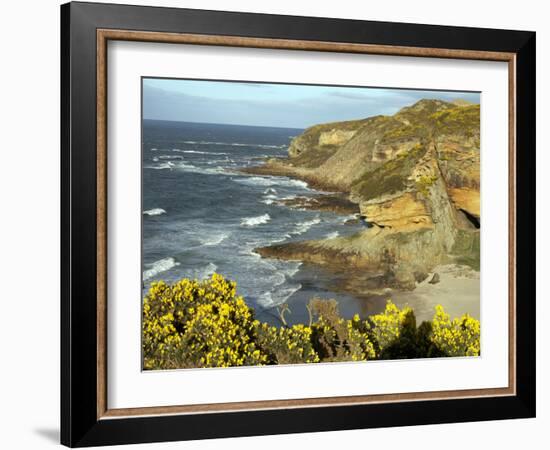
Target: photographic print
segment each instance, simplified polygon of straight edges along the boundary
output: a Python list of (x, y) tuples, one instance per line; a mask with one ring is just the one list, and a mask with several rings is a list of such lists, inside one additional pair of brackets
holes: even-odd
[(362, 87), (157, 78), (142, 78), (142, 360), (144, 370), (155, 370), (449, 357), (477, 357), (480, 353), (480, 92), (417, 90), (381, 87)]

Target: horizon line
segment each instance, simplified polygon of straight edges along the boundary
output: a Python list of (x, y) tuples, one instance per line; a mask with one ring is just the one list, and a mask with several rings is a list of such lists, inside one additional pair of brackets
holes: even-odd
[(147, 118), (143, 117), (142, 120), (159, 121), (167, 122), (184, 123), (198, 124), (213, 125), (236, 126), (252, 127), (261, 128), (266, 128), (289, 129), (304, 130), (311, 126), (303, 127), (290, 127), (286, 126), (286, 127), (266, 125), (260, 125), (238, 124), (230, 123), (208, 122), (200, 122), (184, 120), (162, 119), (157, 119)]

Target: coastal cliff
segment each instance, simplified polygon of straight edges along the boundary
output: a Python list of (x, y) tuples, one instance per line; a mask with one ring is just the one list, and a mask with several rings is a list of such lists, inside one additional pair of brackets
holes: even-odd
[(306, 261), (345, 271), (352, 290), (361, 291), (383, 287), (411, 289), (439, 264), (454, 263), (467, 264), (479, 271), (480, 177), (480, 108), (478, 104), (444, 102), (440, 100), (421, 100), (391, 116), (377, 116), (359, 120), (315, 125), (291, 141), (287, 158), (271, 159), (261, 166), (247, 169), (249, 173), (289, 176), (305, 180), (313, 186), (342, 193), (356, 208), (369, 227), (355, 235), (328, 239), (288, 243), (256, 249), (261, 256)]

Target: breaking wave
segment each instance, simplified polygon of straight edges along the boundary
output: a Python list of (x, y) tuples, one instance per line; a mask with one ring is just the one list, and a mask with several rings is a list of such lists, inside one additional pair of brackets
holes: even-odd
[(203, 280), (210, 277), (212, 274), (216, 272), (217, 268), (217, 266), (213, 263), (209, 263), (201, 268), (195, 269), (189, 272), (189, 277), (191, 278), (195, 278), (199, 280)]
[(204, 168), (182, 162), (176, 162), (168, 161), (152, 165), (144, 166), (145, 169), (150, 169), (161, 170), (165, 169), (174, 170), (179, 170), (185, 172), (202, 174), (211, 175), (229, 175), (230, 173), (224, 167), (220, 166)]
[[(172, 169), (176, 167), (176, 166), (173, 162), (169, 161), (167, 162), (162, 163), (155, 165), (148, 165), (143, 167), (146, 169), (152, 169), (159, 170), (168, 169)], [(154, 158), (153, 161), (156, 162), (158, 161), (158, 158)]]
[(160, 155), (159, 154), (158, 159), (168, 160), (172, 160), (176, 159), (178, 160), (182, 160), (184, 159), (183, 156), (179, 155)]
[(320, 223), (321, 219), (319, 217), (315, 217), (315, 218), (310, 220), (299, 223), (297, 223), (293, 231), (290, 232), (291, 235), (300, 235), (305, 233), (306, 232), (313, 226)]
[(174, 267), (180, 264), (172, 257), (168, 257), (147, 265), (151, 267), (143, 272), (143, 279), (144, 281), (154, 277), (158, 274), (165, 271), (169, 270)]
[(200, 241), (203, 246), (212, 246), (217, 245), (224, 241), (229, 235), (230, 234), (222, 233), (221, 234), (213, 235), (205, 238), (201, 238)]
[(265, 177), (251, 176), (253, 177), (242, 178), (238, 178), (234, 179), (235, 182), (247, 185), (256, 186), (276, 186), (276, 185), (288, 187), (297, 187), (305, 189), (308, 189), (308, 184), (304, 181), (292, 179), (285, 177)]
[(213, 155), (229, 155), (229, 153), (221, 152), (211, 152), (192, 150), (186, 150), (176, 149), (172, 149), (173, 152), (177, 152), (193, 154)]
[(145, 215), (152, 216), (156, 216), (164, 214), (166, 214), (166, 212), (164, 209), (160, 208), (154, 208), (149, 210), (143, 211), (144, 216)]
[(262, 293), (256, 300), (259, 305), (265, 308), (272, 308), (279, 305), (283, 303), (291, 296), (296, 292), (301, 289), (302, 285), (300, 284), (296, 284), (294, 285), (290, 285), (287, 287), (279, 288), (276, 290)]
[(260, 216), (244, 218), (241, 221), (241, 226), (248, 227), (253, 227), (258, 225), (267, 223), (271, 218), (269, 214), (264, 214)]
[(181, 141), (185, 144), (196, 145), (217, 145), (224, 146), (247, 147), (253, 147), (269, 149), (283, 149), (287, 147), (287, 145), (275, 145), (259, 144), (237, 143), (220, 142), (202, 141)]

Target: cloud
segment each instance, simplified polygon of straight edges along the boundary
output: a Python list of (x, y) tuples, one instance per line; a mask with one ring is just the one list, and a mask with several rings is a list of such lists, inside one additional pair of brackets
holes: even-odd
[[(408, 106), (423, 98), (437, 98), (448, 101), (461, 98), (471, 101), (479, 101), (479, 94), (454, 92), (418, 91), (398, 89), (342, 88), (335, 88), (328, 91), (319, 88), (309, 90), (304, 85), (304, 96), (296, 97), (296, 86), (290, 86), (294, 95), (285, 95), (284, 86), (279, 85), (275, 88), (282, 94), (276, 96), (264, 94), (248, 95), (244, 99), (224, 98), (216, 98), (207, 96), (208, 91), (200, 91), (202, 95), (170, 91), (145, 83), (143, 87), (143, 106), (144, 118), (150, 119), (269, 126), (293, 128), (304, 128), (319, 123), (357, 119), (383, 114), (388, 115), (393, 114), (403, 107)], [(274, 87), (268, 84), (252, 83), (239, 83), (240, 87), (267, 88)]]
[(351, 89), (346, 91), (338, 90), (340, 91), (329, 91), (326, 95), (330, 97), (335, 97), (344, 99), (349, 100), (355, 100), (372, 103), (374, 99), (366, 93), (362, 93)]

